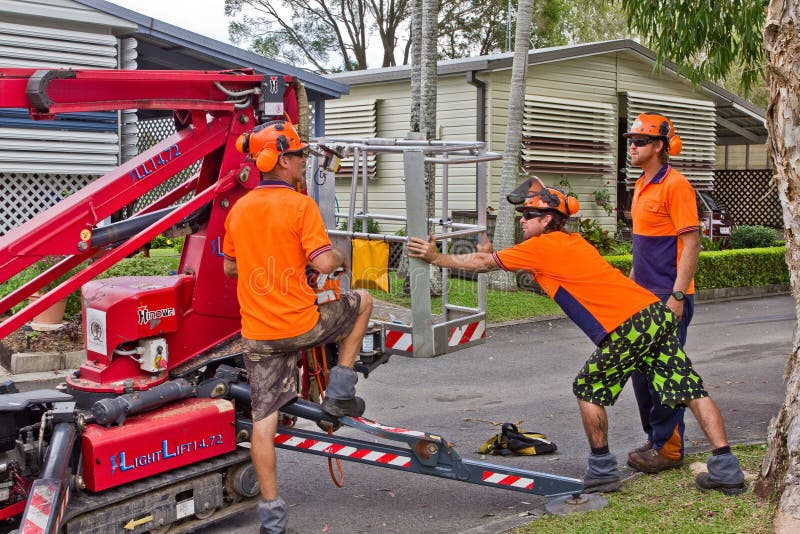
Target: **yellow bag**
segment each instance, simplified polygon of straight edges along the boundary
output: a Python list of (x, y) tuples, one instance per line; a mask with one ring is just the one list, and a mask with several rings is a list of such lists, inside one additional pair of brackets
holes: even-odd
[(389, 284), (388, 267), (390, 246), (388, 242), (374, 240), (352, 239), (352, 277), (351, 288), (378, 289), (389, 293)]

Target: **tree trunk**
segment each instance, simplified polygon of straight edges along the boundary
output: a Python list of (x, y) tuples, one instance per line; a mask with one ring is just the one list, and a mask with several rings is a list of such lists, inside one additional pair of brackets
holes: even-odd
[(410, 132), (421, 132), (421, 127), (420, 116), (422, 76), (422, 0), (411, 0), (411, 22), (410, 39), (411, 55), (411, 95), (410, 128)]
[[(514, 220), (514, 206), (507, 201), (506, 196), (511, 193), (521, 179), (522, 172), (520, 167), (521, 155), (521, 142), (528, 54), (530, 46), (530, 34), (533, 0), (519, 0), (517, 10), (514, 55), (512, 67), (511, 83), (508, 107), (508, 121), (504, 152), (501, 184), (493, 243), (494, 250), (501, 250), (513, 246), (515, 233)], [(490, 274), (489, 281), (491, 288), (508, 291), (516, 289), (516, 282), (514, 273), (502, 271), (495, 271)]]
[[(793, 214), (800, 213), (800, 180), (797, 173), (800, 168), (800, 80), (797, 75), (800, 64), (800, 38), (797, 33), (800, 23), (800, 7), (797, 0), (771, 0), (768, 8), (764, 42), (767, 53), (767, 80), (770, 96), (770, 104), (767, 110), (768, 143), (774, 167), (776, 183), (781, 201), (786, 231), (786, 259), (790, 272), (792, 293), (796, 307), (796, 315), (800, 318), (800, 220)], [(768, 434), (768, 446), (755, 491), (761, 496), (775, 495), (779, 498), (774, 527), (776, 532), (800, 532), (800, 419), (798, 412), (800, 408), (800, 366), (798, 362), (800, 347), (800, 334), (796, 325), (793, 340), (793, 347), (786, 369), (786, 397), (778, 415), (772, 420)]]
[[(438, 81), (437, 71), (438, 55), (438, 18), (439, 4), (438, 0), (422, 0), (422, 22), (421, 27), (422, 35), (421, 39), (422, 47), (421, 62), (422, 66), (421, 97), (421, 131), (425, 134), (425, 139), (430, 140), (437, 138), (437, 116), (436, 112)], [(434, 164), (427, 163), (425, 167), (425, 175), (427, 206), (428, 217), (434, 217), (436, 208), (436, 169)], [(442, 293), (442, 278), (441, 269), (431, 265), (430, 278), (430, 295), (439, 297)], [(442, 214), (442, 218), (446, 218), (448, 214)]]

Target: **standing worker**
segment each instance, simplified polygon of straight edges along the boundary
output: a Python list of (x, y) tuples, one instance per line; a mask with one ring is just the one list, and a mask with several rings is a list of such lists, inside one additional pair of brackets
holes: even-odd
[(223, 248), (225, 275), (238, 278), (237, 292), (242, 318), (242, 336), (246, 344), (245, 361), (250, 386), (253, 427), (251, 454), (258, 478), (262, 497), (258, 507), (263, 533), (281, 533), (286, 531), (287, 505), (277, 492), (274, 439), (276, 433), (279, 408), (297, 397), (298, 351), (339, 341), (339, 364), (331, 369), (322, 409), (332, 416), (361, 416), (366, 408), (362, 398), (355, 396), (356, 373), (353, 368), (368, 322), (372, 307), (372, 297), (366, 292), (343, 292), (339, 300), (317, 306), (315, 293), (306, 280), (306, 266), (326, 275), (346, 266), (345, 254), (331, 245), (318, 207), (311, 198), (297, 191), (296, 187), (304, 178), (309, 149), (289, 122), (274, 121), (260, 126), (237, 140), (238, 150), (252, 155), (261, 174), (260, 184), (236, 202), (226, 218)]
[(411, 236), (407, 245), (410, 256), (441, 267), (479, 272), (497, 269), (530, 271), (545, 291), (597, 346), (572, 384), (591, 451), (584, 477), (585, 492), (615, 491), (620, 483), (616, 457), (609, 450), (607, 431), (608, 423), (605, 406), (613, 405), (630, 375), (636, 370), (645, 373), (663, 404), (689, 406), (712, 447), (712, 454), (707, 461), (708, 473), (699, 473), (694, 481), (700, 490), (716, 489), (730, 495), (744, 492), (744, 477), (737, 458), (731, 453), (720, 412), (704, 388), (702, 380), (694, 371), (675, 334), (677, 323), (674, 313), (651, 292), (639, 286), (606, 262), (592, 245), (579, 235), (562, 231), (568, 217), (577, 213), (579, 206), (577, 200), (556, 189), (539, 185), (530, 189), (532, 195), (517, 210), (522, 212), (523, 243), (492, 254), (492, 245), (486, 238), (475, 253), (457, 255), (439, 254), (432, 236), (428, 241)]
[[(631, 164), (643, 170), (635, 185), (631, 213), (633, 221), (633, 265), (629, 277), (653, 293), (672, 310), (678, 322), (678, 336), (681, 346), (685, 345), (688, 327), (694, 312), (694, 277), (701, 249), (696, 194), (688, 180), (668, 163), (670, 155), (678, 155), (683, 145), (668, 117), (653, 113), (643, 113), (638, 116), (624, 137), (628, 138)], [(684, 408), (680, 406), (666, 406), (659, 403), (659, 396), (642, 373), (636, 372), (631, 377), (644, 432), (647, 437), (645, 445), (630, 452), (627, 464), (642, 472), (655, 473), (682, 465), (684, 453)]]

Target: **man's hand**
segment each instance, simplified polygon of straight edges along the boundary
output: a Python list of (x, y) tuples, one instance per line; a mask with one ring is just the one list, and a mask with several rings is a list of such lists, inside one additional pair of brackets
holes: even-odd
[(478, 242), (476, 247), (478, 252), (486, 253), (489, 254), (493, 253), (493, 246), (486, 233), (483, 233), (479, 242)]
[(420, 259), (429, 263), (433, 263), (439, 255), (433, 235), (430, 235), (428, 241), (414, 237), (409, 237), (407, 244), (407, 248), (409, 257)]
[(684, 301), (677, 301), (674, 297), (670, 296), (666, 303), (666, 304), (672, 311), (676, 317), (676, 319), (679, 323), (681, 321), (684, 311)]

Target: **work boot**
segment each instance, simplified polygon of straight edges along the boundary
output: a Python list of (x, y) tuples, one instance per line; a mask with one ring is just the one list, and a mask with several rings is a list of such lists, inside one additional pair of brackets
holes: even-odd
[(628, 452), (629, 458), (632, 454), (637, 453), (643, 453), (653, 448), (653, 443), (652, 443), (649, 438), (643, 445), (632, 450)]
[(362, 398), (355, 396), (355, 385), (358, 379), (356, 372), (351, 368), (339, 366), (334, 366), (329, 373), (329, 383), (325, 393), (325, 398), (321, 406), (322, 410), (331, 415), (337, 417), (347, 416), (356, 417), (363, 415), (365, 408), (365, 403)]
[(736, 495), (746, 492), (744, 475), (739, 465), (738, 459), (731, 453), (727, 453), (715, 456), (710, 456), (707, 461), (708, 472), (696, 475), (695, 481), (696, 487), (702, 491), (713, 490), (718, 490), (727, 495)]
[(683, 459), (670, 459), (664, 456), (658, 451), (652, 448), (643, 452), (638, 452), (632, 451), (629, 455), (627, 464), (637, 470), (646, 473), (657, 473), (669, 469), (681, 467), (683, 463)]
[(588, 460), (588, 466), (583, 476), (584, 488), (583, 493), (589, 493), (610, 492), (617, 491), (621, 483), (617, 468), (617, 459), (611, 452), (600, 455), (590, 453)]
[(288, 509), (287, 505), (283, 499), (279, 497), (269, 501), (262, 499), (259, 501), (257, 509), (261, 521), (260, 534), (285, 534), (288, 516)]

